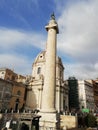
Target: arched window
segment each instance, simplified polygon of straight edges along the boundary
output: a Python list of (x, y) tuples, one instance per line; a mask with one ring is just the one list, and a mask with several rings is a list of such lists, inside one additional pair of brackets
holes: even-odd
[(19, 91), (21, 90), (17, 91), (17, 95), (21, 96), (19, 95), (21, 95), (21, 91)]
[(38, 67), (37, 72), (37, 74), (40, 74), (41, 72), (41, 67)]

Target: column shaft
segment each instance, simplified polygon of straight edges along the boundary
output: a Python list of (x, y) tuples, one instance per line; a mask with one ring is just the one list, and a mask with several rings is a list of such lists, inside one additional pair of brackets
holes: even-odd
[(53, 111), (54, 113), (55, 109), (55, 97), (56, 81), (56, 29), (52, 28), (48, 30), (48, 35), (47, 44), (46, 59), (46, 63), (45, 78), (43, 92), (43, 96), (42, 109), (45, 111), (50, 111), (52, 112)]

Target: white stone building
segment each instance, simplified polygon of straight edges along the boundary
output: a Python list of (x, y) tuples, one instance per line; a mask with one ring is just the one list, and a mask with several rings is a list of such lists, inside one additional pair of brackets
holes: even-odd
[(94, 110), (94, 98), (93, 87), (92, 80), (79, 80), (78, 83), (78, 87), (79, 97), (79, 101), (80, 109), (85, 108), (87, 108), (91, 110)]
[[(43, 88), (44, 83), (45, 69), (46, 55), (46, 51), (42, 51), (35, 59), (34, 63), (33, 61), (32, 70), (32, 76), (28, 77), (29, 84), (28, 88), (27, 95), (26, 107), (30, 109), (30, 108), (33, 109), (41, 109), (42, 100)], [(63, 111), (64, 111), (67, 106), (68, 108), (68, 87), (65, 81), (64, 80), (64, 69), (61, 58), (60, 59), (57, 55), (56, 60), (56, 89), (55, 102), (56, 100), (55, 105), (56, 109), (58, 112)]]

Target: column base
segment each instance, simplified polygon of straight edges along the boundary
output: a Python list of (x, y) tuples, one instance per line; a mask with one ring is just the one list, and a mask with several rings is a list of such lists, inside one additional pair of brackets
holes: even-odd
[(47, 112), (49, 113), (44, 112), (40, 112), (39, 114), (41, 117), (39, 121), (39, 127), (40, 129), (38, 130), (43, 130), (46, 129), (44, 130), (49, 129), (56, 130), (60, 130), (60, 115), (57, 113), (51, 113)]
[(50, 109), (52, 108), (48, 109), (41, 109), (40, 112), (45, 113), (56, 113), (56, 110), (54, 108)]

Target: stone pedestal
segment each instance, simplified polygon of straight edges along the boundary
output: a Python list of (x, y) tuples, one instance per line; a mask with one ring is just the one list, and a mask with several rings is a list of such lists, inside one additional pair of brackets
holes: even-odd
[(60, 130), (60, 115), (56, 113), (42, 113), (41, 111), (40, 115), (42, 116), (40, 119), (39, 126), (39, 130)]

